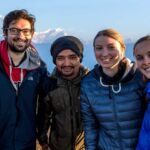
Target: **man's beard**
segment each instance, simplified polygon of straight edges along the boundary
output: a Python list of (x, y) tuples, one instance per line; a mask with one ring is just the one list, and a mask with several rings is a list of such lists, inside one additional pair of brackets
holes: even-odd
[[(12, 52), (19, 53), (24, 53), (29, 46), (30, 46), (31, 40), (25, 39), (27, 40), (22, 40), (18, 38), (17, 38), (12, 41), (14, 42), (9, 43), (11, 42), (8, 42), (8, 46)], [(23, 43), (19, 45), (17, 42), (19, 42), (18, 41)]]
[[(63, 77), (63, 78), (68, 79), (72, 79), (77, 75), (75, 71), (75, 67), (73, 66), (68, 66), (72, 68), (72, 71), (69, 73), (63, 73), (65, 72), (61, 70), (60, 72)], [(64, 67), (60, 68), (63, 69), (63, 68)]]

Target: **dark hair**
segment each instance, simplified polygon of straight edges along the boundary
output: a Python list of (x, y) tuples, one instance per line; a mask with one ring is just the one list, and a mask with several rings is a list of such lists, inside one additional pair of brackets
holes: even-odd
[(116, 40), (120, 43), (122, 48), (125, 49), (125, 46), (124, 41), (120, 33), (113, 29), (104, 29), (106, 30), (99, 31), (96, 35), (93, 42), (93, 46), (95, 47), (95, 42), (97, 38), (97, 37), (101, 36), (105, 36), (110, 37)]
[(150, 35), (145, 35), (147, 36), (142, 37), (135, 42), (133, 49), (133, 54), (134, 54), (136, 46), (140, 43), (144, 41), (150, 41)]
[(19, 10), (15, 10), (10, 12), (4, 17), (3, 24), (3, 33), (6, 34), (7, 33), (7, 29), (12, 21), (22, 19), (20, 18), (28, 20), (30, 22), (31, 26), (31, 29), (33, 33), (35, 30), (34, 26), (36, 18), (35, 20), (35, 17), (31, 14), (29, 14), (27, 10), (23, 9)]

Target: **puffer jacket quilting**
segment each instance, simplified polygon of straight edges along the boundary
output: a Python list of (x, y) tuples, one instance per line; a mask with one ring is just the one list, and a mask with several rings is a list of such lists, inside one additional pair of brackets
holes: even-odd
[[(100, 84), (100, 73), (98, 77), (95, 72), (99, 72), (98, 66), (86, 77), (84, 79), (81, 85), (81, 110), (83, 115), (83, 119), (85, 130), (85, 139), (86, 149), (89, 150), (134, 150), (136, 146), (143, 113), (142, 105), (143, 93), (143, 89), (144, 87), (142, 81), (140, 84), (141, 78), (142, 80), (140, 73), (136, 70), (133, 77), (130, 81), (121, 83), (121, 91), (118, 93), (114, 93), (111, 86), (105, 87)], [(118, 83), (113, 86), (114, 89), (118, 89), (119, 84)]]

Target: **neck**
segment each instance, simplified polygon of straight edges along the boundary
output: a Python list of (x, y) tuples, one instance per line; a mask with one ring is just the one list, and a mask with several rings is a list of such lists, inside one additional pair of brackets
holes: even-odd
[(14, 52), (10, 50), (8, 50), (9, 55), (12, 59), (15, 66), (16, 65), (17, 66), (21, 61), (23, 58), (25, 54), (25, 52), (19, 53)]
[(118, 65), (112, 68), (102, 68), (104, 73), (109, 76), (112, 77), (118, 72)]
[(112, 77), (116, 74), (117, 74), (117, 73), (119, 69), (119, 65), (120, 61), (119, 61), (111, 67), (109, 68), (102, 68), (104, 73), (109, 76)]

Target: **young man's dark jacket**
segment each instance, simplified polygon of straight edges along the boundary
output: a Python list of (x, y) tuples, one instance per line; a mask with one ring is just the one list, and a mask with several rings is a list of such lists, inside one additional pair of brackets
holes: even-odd
[[(39, 64), (36, 69), (31, 70), (27, 70), (26, 75), (17, 91), (16, 90), (13, 85), (10, 78), (6, 72), (5, 68), (4, 67), (4, 62), (3, 62), (5, 58), (0, 57), (0, 111), (0, 150), (35, 150), (36, 134), (36, 105), (37, 97), (39, 93), (43, 96), (44, 92), (43, 89), (46, 88), (46, 83), (44, 86), (44, 81), (47, 77), (47, 73), (45, 65), (39, 60), (38, 62)], [(33, 64), (36, 65), (37, 57), (34, 61), (35, 56), (31, 58), (32, 53), (33, 52), (28, 52), (27, 57), (29, 56), (29, 61), (25, 62), (31, 67)], [(4, 50), (3, 47), (4, 42), (0, 42), (0, 51), (6, 50), (6, 47)], [(31, 64), (31, 59), (32, 59), (33, 62)]]
[[(83, 76), (87, 75), (87, 70), (82, 67), (81, 67), (79, 75), (74, 79), (72, 80), (67, 80), (63, 79), (55, 69), (51, 77), (54, 82), (55, 80), (55, 85), (48, 94), (45, 99), (44, 104), (40, 104), (39, 113), (38, 125), (39, 133), (39, 140), (40, 144), (44, 144), (47, 143), (47, 135), (46, 135), (49, 125), (51, 128), (49, 140), (49, 145), (52, 150), (66, 150), (81, 149), (84, 147), (83, 132), (83, 128), (81, 120), (80, 111), (80, 101), (79, 97), (80, 91), (80, 82)], [(78, 142), (80, 143), (81, 142), (80, 148), (77, 148)]]

